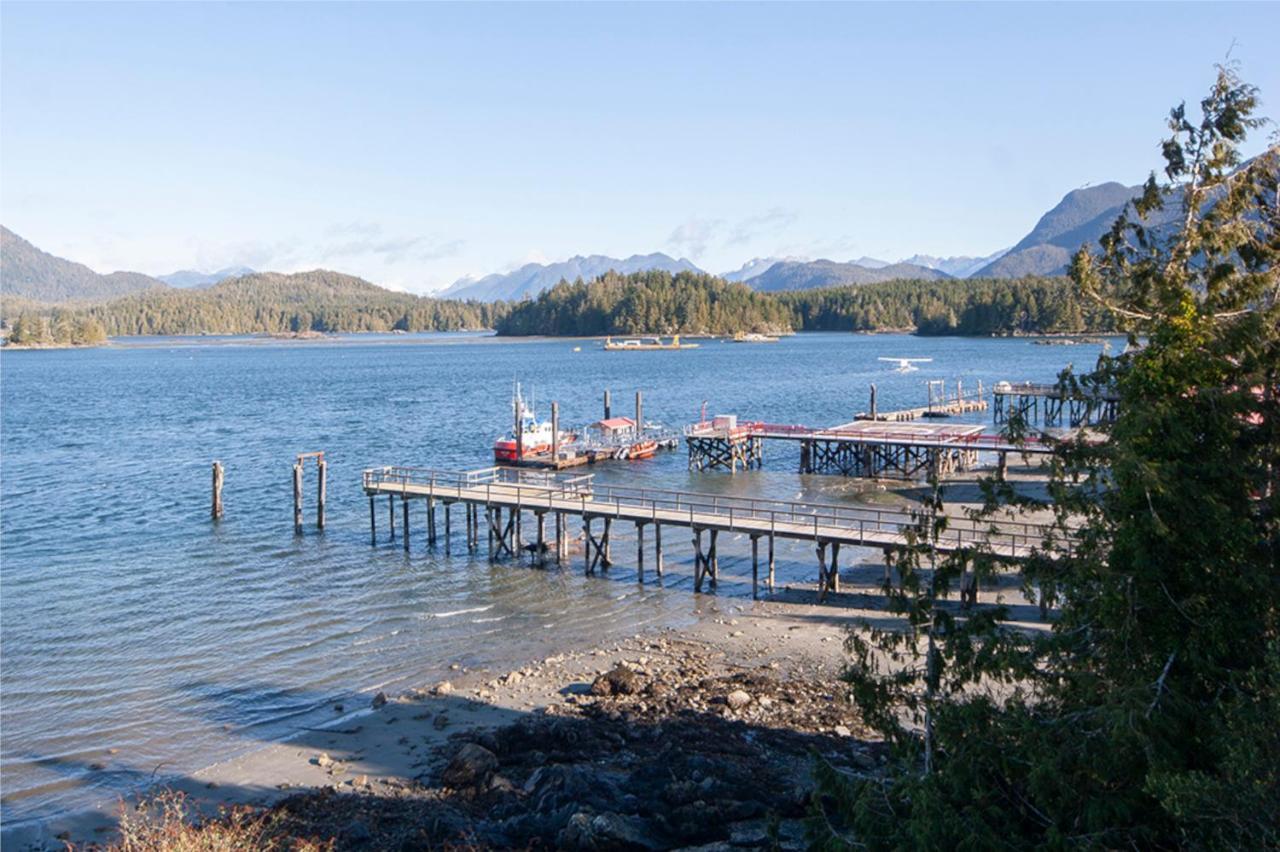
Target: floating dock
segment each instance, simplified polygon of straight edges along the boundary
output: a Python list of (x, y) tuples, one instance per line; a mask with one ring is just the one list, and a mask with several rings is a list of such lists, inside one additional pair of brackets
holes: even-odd
[[(635, 524), (639, 578), (643, 582), (645, 566), (645, 530), (652, 526), (655, 569), (660, 578), (663, 573), (662, 528), (674, 527), (690, 531), (695, 552), (694, 590), (700, 593), (706, 580), (714, 590), (718, 576), (717, 539), (721, 532), (746, 534), (751, 539), (753, 595), (758, 593), (761, 570), (760, 546), (762, 538), (767, 548), (766, 583), (773, 590), (776, 539), (812, 542), (817, 552), (819, 599), (829, 591), (839, 591), (839, 553), (842, 546), (883, 548), (887, 557), (911, 545), (917, 520), (911, 511), (739, 497), (669, 490), (597, 485), (591, 475), (559, 474), (501, 467), (465, 472), (406, 467), (382, 467), (363, 471), (363, 488), (370, 501), (371, 543), (377, 545), (377, 498), (387, 496), (390, 537), (395, 538), (396, 499), (401, 503), (403, 547), (410, 550), (410, 504), (416, 502), (425, 508), (425, 537), (429, 546), (438, 543), (438, 511), (443, 508), (443, 540), (447, 551), (452, 540), (452, 511), (459, 507), (464, 513), (467, 549), (477, 551), (482, 535), (487, 538), (490, 560), (529, 553), (542, 564), (553, 549), (557, 563), (568, 562), (568, 519), (577, 517), (582, 523), (587, 575), (612, 565), (610, 537), (614, 522)], [(940, 553), (982, 548), (1000, 560), (1023, 560), (1055, 536), (1050, 526), (1007, 520), (977, 522), (967, 518), (951, 518), (935, 546)], [(546, 538), (548, 515), (553, 525), (553, 539)]]

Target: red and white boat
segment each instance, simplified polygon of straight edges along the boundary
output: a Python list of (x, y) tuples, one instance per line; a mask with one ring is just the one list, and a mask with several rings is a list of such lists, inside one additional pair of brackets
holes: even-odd
[[(494, 458), (496, 463), (512, 463), (528, 458), (550, 453), (553, 448), (553, 430), (551, 421), (538, 421), (531, 404), (524, 402), (519, 384), (517, 384), (513, 396), (512, 405), (513, 416), (519, 424), (520, 434), (518, 439), (514, 436), (504, 436), (494, 442)], [(575, 434), (560, 429), (560, 443), (562, 447), (575, 439)]]

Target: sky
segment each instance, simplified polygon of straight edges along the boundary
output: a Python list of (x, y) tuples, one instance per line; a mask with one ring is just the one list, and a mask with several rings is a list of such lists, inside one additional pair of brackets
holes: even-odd
[[(1280, 4), (640, 4), (180, 3), (0, 4), (0, 222), (45, 250), (103, 272), (124, 269), (154, 274), (237, 265), (288, 272), (324, 267), (416, 293), (436, 291), (458, 279), (581, 254), (629, 255), (663, 250), (718, 274), (755, 257), (900, 258), (914, 254), (984, 255), (1016, 243), (1066, 192), (1095, 182), (1139, 183), (1156, 166), (1168, 108), (1201, 98), (1227, 55), (1261, 91), (1264, 113), (1280, 118)], [(1267, 134), (1257, 134), (1246, 153), (1263, 150)]]

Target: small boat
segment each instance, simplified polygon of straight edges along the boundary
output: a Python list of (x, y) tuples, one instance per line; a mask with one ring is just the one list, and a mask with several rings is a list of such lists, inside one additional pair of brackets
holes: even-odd
[[(514, 463), (536, 456), (550, 453), (553, 448), (553, 433), (551, 421), (538, 421), (531, 404), (524, 402), (520, 386), (517, 382), (513, 395), (512, 404), (513, 415), (518, 419), (520, 432), (519, 437), (505, 436), (495, 441), (493, 448), (495, 463)], [(576, 439), (576, 435), (561, 428), (559, 439), (560, 446), (564, 446)]]
[(607, 351), (642, 351), (665, 350), (677, 350), (699, 348), (699, 343), (680, 343), (680, 335), (675, 335), (670, 343), (664, 343), (661, 337), (625, 339), (615, 343), (611, 337), (606, 338), (603, 348)]
[(572, 350), (573, 352), (578, 353), (582, 351), (582, 350), (581, 346), (574, 346)]
[(657, 441), (650, 439), (642, 439), (628, 447), (626, 458), (629, 460), (636, 460), (647, 459), (653, 457), (658, 449), (658, 445)]
[(748, 333), (738, 332), (731, 340), (736, 343), (771, 343), (780, 341), (778, 337), (757, 333)]

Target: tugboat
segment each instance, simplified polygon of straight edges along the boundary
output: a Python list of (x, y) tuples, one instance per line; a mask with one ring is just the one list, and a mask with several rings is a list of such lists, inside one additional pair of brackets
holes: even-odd
[[(516, 463), (524, 459), (550, 453), (553, 445), (553, 432), (552, 423), (548, 421), (538, 421), (531, 404), (524, 402), (520, 386), (517, 382), (514, 390), (512, 402), (513, 417), (519, 425), (520, 433), (519, 437), (505, 436), (495, 441), (493, 449), (495, 462), (499, 464)], [(577, 438), (574, 434), (560, 429), (560, 445), (564, 446)]]

